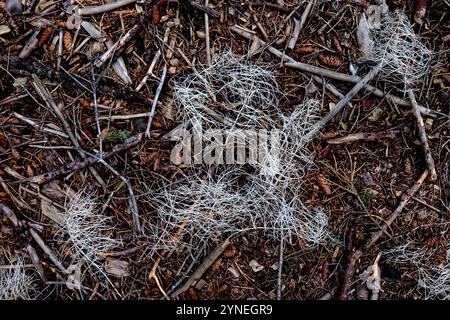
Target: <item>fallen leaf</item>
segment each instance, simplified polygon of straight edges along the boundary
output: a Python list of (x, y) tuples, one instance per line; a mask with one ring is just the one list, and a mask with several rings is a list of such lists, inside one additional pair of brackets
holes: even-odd
[(254, 272), (258, 272), (264, 269), (264, 266), (260, 265), (256, 260), (251, 260), (249, 263), (249, 265), (252, 269)]

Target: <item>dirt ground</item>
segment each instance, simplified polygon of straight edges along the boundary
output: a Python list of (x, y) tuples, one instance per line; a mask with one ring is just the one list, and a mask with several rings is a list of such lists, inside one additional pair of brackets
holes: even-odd
[[(170, 155), (175, 143), (162, 138), (179, 124), (177, 105), (173, 102), (174, 83), (228, 51), (253, 63), (272, 70), (282, 93), (279, 107), (287, 112), (308, 99), (320, 100), (322, 117), (341, 100), (325, 83), (344, 96), (355, 84), (331, 79), (286, 66), (269, 48), (275, 48), (296, 61), (351, 76), (354, 68), (362, 78), (371, 68), (362, 61), (362, 53), (356, 36), (360, 17), (378, 3), (374, 0), (258, 1), (212, 0), (208, 1), (158, 0), (133, 1), (109, 11), (76, 16), (69, 1), (27, 1), (0, 1), (0, 212), (0, 270), (20, 270), (32, 279), (28, 293), (16, 294), (13, 299), (158, 299), (170, 296), (188, 284), (176, 297), (187, 299), (277, 299), (277, 290), (282, 299), (450, 299), (450, 238), (448, 233), (450, 213), (450, 124), (449, 85), (450, 3), (446, 0), (386, 0), (390, 11), (403, 10), (420, 40), (433, 54), (431, 67), (424, 77), (414, 83), (416, 100), (427, 110), (423, 115), (427, 137), (438, 179), (431, 179), (415, 115), (402, 85), (375, 78), (369, 83), (382, 91), (381, 97), (361, 89), (308, 145), (316, 163), (304, 175), (299, 196), (307, 206), (320, 207), (328, 216), (326, 240), (313, 246), (299, 240), (274, 241), (261, 230), (213, 237), (194, 255), (181, 248), (168, 252), (151, 250), (152, 238), (144, 234), (157, 220), (151, 195), (165, 180), (174, 183), (191, 172), (205, 169), (179, 167), (170, 162)], [(66, 269), (76, 261), (70, 242), (61, 237), (58, 219), (63, 219), (71, 193), (81, 191), (92, 196), (115, 228), (105, 231), (105, 236), (121, 241), (121, 245), (101, 254), (101, 272), (81, 266), (82, 286), (75, 289), (67, 284), (70, 274)], [(268, 44), (264, 47), (256, 40), (249, 40), (233, 31), (232, 26), (240, 26)], [(145, 134), (149, 111), (156, 105), (149, 139)], [(381, 290), (376, 296), (367, 279), (368, 274), (378, 280)], [(90, 0), (73, 2), (84, 9), (104, 3)], [(100, 39), (79, 24), (85, 22), (101, 31)], [(436, 281), (424, 284), (425, 279), (435, 279), (436, 274), (441, 274), (440, 291), (432, 288)], [(289, 48), (295, 25), (304, 21), (293, 46)], [(211, 257), (229, 235), (231, 242), (215, 257)], [(409, 191), (426, 171), (427, 175), (412, 196)], [(386, 92), (402, 98), (405, 103), (396, 103), (385, 97)], [(161, 82), (158, 104), (152, 105)], [(136, 228), (136, 213), (139, 217), (142, 234)], [(107, 41), (114, 45), (105, 58)], [(382, 234), (369, 246), (372, 237), (381, 230)], [(405, 199), (398, 216), (390, 220)], [(126, 73), (118, 76), (117, 69), (123, 67)], [(188, 282), (203, 269), (199, 279)], [(101, 151), (104, 161), (97, 160)], [(25, 265), (14, 267), (20, 261)]]

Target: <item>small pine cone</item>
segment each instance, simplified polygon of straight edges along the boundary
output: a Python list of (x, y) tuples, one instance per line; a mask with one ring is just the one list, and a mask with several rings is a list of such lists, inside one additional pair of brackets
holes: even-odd
[(301, 54), (310, 54), (315, 52), (315, 47), (310, 45), (303, 45), (305, 46), (301, 46), (296, 49), (295, 52)]
[(424, 244), (427, 247), (434, 247), (438, 246), (441, 242), (441, 238), (438, 236), (432, 236), (432, 237), (425, 239)]
[(324, 193), (328, 196), (332, 194), (332, 191), (328, 181), (326, 177), (322, 174), (318, 174), (317, 176), (317, 180)]
[(72, 48), (72, 44), (73, 40), (72, 35), (69, 31), (64, 31), (63, 36), (63, 43), (64, 47), (67, 52), (70, 52)]
[(53, 32), (53, 27), (51, 26), (49, 26), (45, 28), (41, 35), (39, 39), (38, 46), (40, 47), (47, 43), (47, 42), (51, 36)]
[(337, 69), (338, 68), (343, 64), (341, 63), (343, 63), (341, 58), (335, 55), (322, 53), (318, 57), (319, 62), (329, 67)]
[(332, 39), (333, 41), (333, 45), (336, 50), (339, 54), (342, 54), (343, 53), (343, 49), (338, 38), (334, 36)]
[(8, 142), (6, 136), (7, 135), (4, 135), (1, 131), (0, 134), (0, 148), (7, 148), (8, 146)]

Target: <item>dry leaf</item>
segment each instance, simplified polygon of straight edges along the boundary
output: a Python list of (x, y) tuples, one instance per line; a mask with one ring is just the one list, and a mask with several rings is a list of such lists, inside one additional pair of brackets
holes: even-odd
[(366, 14), (362, 14), (359, 21), (357, 28), (356, 34), (358, 45), (361, 51), (366, 55), (368, 54), (373, 44), (373, 42), (372, 35), (370, 30), (370, 26), (365, 15)]
[(130, 275), (129, 264), (127, 261), (110, 258), (109, 257), (106, 259), (105, 268), (106, 272), (113, 275), (117, 277), (126, 277)]
[(249, 263), (249, 265), (252, 269), (254, 272), (258, 272), (264, 269), (264, 266), (260, 265), (256, 260), (251, 260)]
[(56, 223), (60, 225), (62, 225), (64, 221), (64, 214), (61, 210), (57, 208), (48, 201), (42, 198), (41, 203), (41, 212), (46, 216)]

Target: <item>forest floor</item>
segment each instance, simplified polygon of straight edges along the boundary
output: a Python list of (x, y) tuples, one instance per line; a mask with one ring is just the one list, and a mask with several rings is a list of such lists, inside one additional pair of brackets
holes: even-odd
[[(359, 19), (378, 3), (374, 0), (277, 0), (257, 1), (214, 0), (204, 1), (170, 0), (120, 1), (121, 5), (105, 11), (98, 0), (79, 0), (77, 9), (68, 1), (0, 1), (0, 212), (0, 272), (9, 277), (13, 269), (25, 272), (31, 283), (9, 296), (18, 299), (143, 299), (178, 298), (191, 299), (337, 299), (419, 299), (450, 298), (450, 121), (449, 86), (450, 4), (447, 0), (386, 0), (390, 12), (403, 9), (421, 43), (433, 52), (431, 68), (415, 85), (415, 97), (422, 108), (426, 134), (438, 178), (432, 179), (412, 106), (404, 90), (378, 77), (369, 82), (383, 93), (376, 95), (362, 88), (307, 146), (315, 162), (303, 175), (299, 195), (307, 207), (319, 207), (328, 217), (326, 238), (313, 246), (300, 239), (275, 240), (262, 230), (210, 236), (199, 250), (191, 252), (181, 245), (175, 250), (154, 249), (154, 237), (147, 234), (158, 221), (152, 195), (166, 180), (173, 184), (194, 172), (202, 172), (205, 166), (185, 167), (172, 164), (170, 155), (175, 144), (164, 137), (180, 124), (180, 110), (173, 97), (176, 81), (207, 66), (225, 53), (271, 70), (279, 87), (279, 108), (288, 111), (309, 99), (319, 100), (323, 117), (355, 84), (286, 66), (270, 47), (297, 61), (341, 74), (364, 76), (371, 68), (364, 61), (357, 35)], [(80, 264), (81, 276), (69, 268), (81, 260), (62, 227), (71, 197), (80, 192), (95, 200), (101, 213), (113, 227), (102, 234), (120, 244), (95, 251), (95, 269)], [(192, 234), (175, 231), (172, 239), (190, 244)], [(156, 110), (151, 120), (150, 137), (145, 134), (152, 107)], [(81, 287), (73, 288), (73, 273), (82, 280)], [(400, 98), (401, 102), (386, 98), (387, 92)], [(382, 229), (374, 244), (368, 243)], [(400, 205), (399, 215), (389, 221)], [(242, 36), (236, 30), (245, 32), (251, 39)]]

